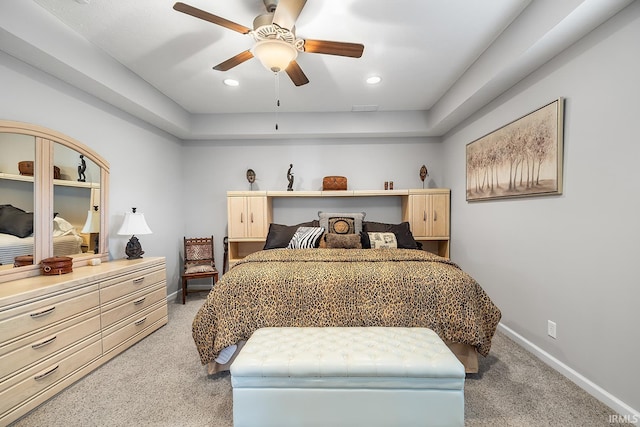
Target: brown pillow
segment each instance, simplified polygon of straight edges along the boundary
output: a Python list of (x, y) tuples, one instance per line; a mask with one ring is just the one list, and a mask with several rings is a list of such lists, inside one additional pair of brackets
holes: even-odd
[(325, 235), (326, 241), (326, 248), (333, 248), (356, 249), (360, 249), (362, 248), (360, 236), (359, 234), (342, 234), (328, 233)]

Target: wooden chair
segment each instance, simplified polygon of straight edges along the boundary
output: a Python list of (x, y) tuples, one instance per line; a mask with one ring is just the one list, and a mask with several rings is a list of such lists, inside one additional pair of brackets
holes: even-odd
[(185, 304), (186, 297), (187, 293), (207, 291), (211, 289), (202, 289), (188, 290), (187, 286), (188, 280), (207, 278), (212, 278), (212, 288), (218, 280), (218, 271), (215, 266), (213, 236), (205, 238), (188, 238), (184, 237), (184, 271), (182, 275), (182, 303)]

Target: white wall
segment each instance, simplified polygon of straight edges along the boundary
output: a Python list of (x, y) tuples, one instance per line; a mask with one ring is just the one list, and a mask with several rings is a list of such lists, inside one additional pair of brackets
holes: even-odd
[[(452, 188), (452, 258), (477, 279), (503, 312), (502, 323), (534, 348), (546, 353), (569, 372), (573, 369), (581, 381), (591, 382), (592, 390), (626, 414), (640, 409), (639, 375), (636, 368), (640, 345), (638, 330), (638, 304), (640, 300), (640, 283), (637, 272), (640, 234), (637, 169), (640, 158), (640, 108), (638, 102), (640, 91), (640, 56), (637, 52), (640, 38), (640, 2), (635, 2), (584, 39), (554, 59), (444, 137), (445, 185)], [(553, 100), (565, 96), (564, 191), (562, 196), (469, 203), (465, 202), (465, 144)], [(548, 319), (557, 322), (557, 340), (547, 336)]]
[(181, 237), (184, 231), (181, 197), (181, 144), (176, 138), (154, 129), (140, 121), (84, 93), (5, 54), (0, 51), (0, 81), (2, 85), (2, 96), (0, 100), (0, 115), (2, 119), (32, 123), (52, 129), (76, 139), (97, 152), (109, 162), (111, 175), (110, 183), (109, 246), (111, 258), (122, 258), (128, 237), (116, 235), (125, 212), (134, 206), (144, 213), (150, 227), (154, 233), (140, 238), (146, 256), (165, 256), (167, 260), (167, 278), (169, 290), (179, 287), (178, 254), (182, 247)]
[[(348, 178), (348, 188), (356, 190), (383, 189), (384, 181), (394, 181), (394, 188), (420, 188), (419, 168), (426, 163), (430, 175), (425, 182), (425, 186), (436, 187), (441, 185), (444, 172), (441, 159), (441, 145), (438, 138), (385, 138), (381, 139), (333, 139), (282, 141), (193, 141), (185, 143), (183, 150), (183, 170), (184, 212), (187, 235), (198, 236), (215, 235), (217, 264), (222, 267), (222, 239), (227, 233), (226, 191), (231, 190), (250, 190), (245, 171), (250, 168), (257, 172), (253, 190), (286, 190), (288, 183), (286, 176), (289, 165), (293, 163), (294, 191), (307, 190), (321, 190), (322, 178), (329, 175), (342, 175)], [(277, 201), (274, 205), (274, 222), (290, 224), (317, 219), (318, 210), (336, 207), (325, 199), (320, 206), (318, 200), (311, 201), (297, 199), (294, 213), (287, 209), (293, 207), (290, 201)], [(357, 201), (341, 200), (340, 208), (366, 212), (368, 220), (386, 221), (401, 220), (396, 214), (400, 211), (400, 204), (393, 206), (394, 201), (367, 198)]]

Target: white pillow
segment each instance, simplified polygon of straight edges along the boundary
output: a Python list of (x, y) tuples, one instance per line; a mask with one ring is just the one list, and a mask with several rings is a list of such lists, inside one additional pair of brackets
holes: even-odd
[(64, 236), (70, 234), (77, 234), (73, 225), (64, 219), (58, 216), (53, 219), (53, 236), (55, 237)]
[(392, 248), (397, 248), (397, 240), (395, 234), (391, 232), (369, 232), (368, 235), (371, 245), (371, 249)]
[(313, 248), (317, 247), (318, 241), (324, 232), (324, 227), (299, 227), (296, 231), (288, 244), (287, 248), (292, 249), (309, 248)]

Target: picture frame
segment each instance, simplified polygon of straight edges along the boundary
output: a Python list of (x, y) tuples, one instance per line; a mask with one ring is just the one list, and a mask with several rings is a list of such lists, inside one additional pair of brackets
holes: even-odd
[(469, 143), (466, 147), (466, 198), (467, 202), (523, 197), (557, 195), (562, 194), (563, 132), (564, 98), (561, 97)]

